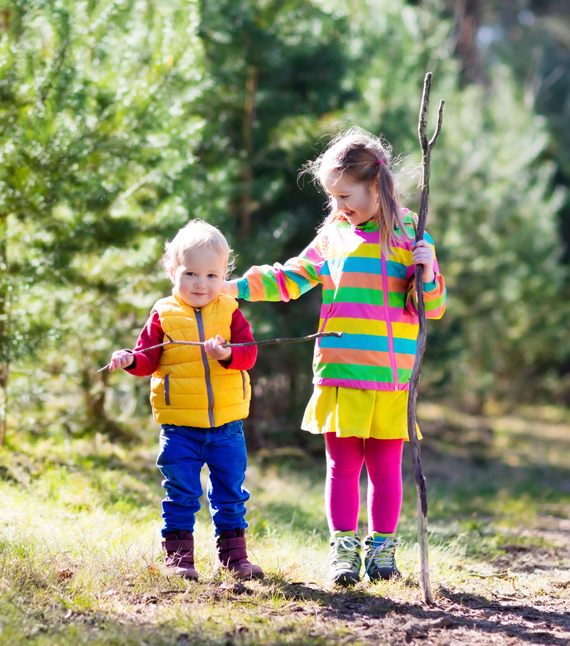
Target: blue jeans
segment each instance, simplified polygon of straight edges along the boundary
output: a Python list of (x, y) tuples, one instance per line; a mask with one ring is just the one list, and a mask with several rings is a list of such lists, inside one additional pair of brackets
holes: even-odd
[(207, 493), (210, 511), (216, 532), (247, 527), (245, 503), (249, 500), (250, 494), (243, 486), (247, 464), (247, 458), (242, 420), (211, 428), (201, 428), (185, 426), (163, 425), (160, 435), (160, 452), (156, 462), (164, 478), (162, 485), (168, 493), (162, 502), (163, 536), (177, 529), (194, 530), (195, 515), (200, 508), (199, 498), (203, 495), (200, 479), (201, 468), (205, 463), (210, 470)]

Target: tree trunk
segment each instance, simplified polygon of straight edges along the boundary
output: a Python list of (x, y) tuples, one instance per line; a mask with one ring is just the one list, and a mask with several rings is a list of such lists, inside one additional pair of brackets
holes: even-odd
[(82, 369), (82, 380), (81, 385), (83, 390), (85, 410), (89, 421), (92, 425), (101, 426), (105, 426), (106, 417), (105, 413), (106, 387), (109, 375), (107, 371), (100, 373), (100, 377), (95, 379), (90, 367), (87, 366)]
[(7, 247), (8, 219), (7, 214), (0, 214), (0, 342), (1, 346), (0, 363), (0, 390), (1, 394), (0, 411), (0, 447), (4, 444), (7, 431), (8, 397), (9, 363), (9, 351), (8, 347), (9, 331), (9, 281)]
[(242, 193), (240, 209), (240, 232), (243, 239), (247, 241), (251, 232), (251, 219), (253, 187), (253, 171), (252, 166), (253, 144), (253, 136), (252, 132), (255, 109), (255, 98), (257, 90), (258, 70), (256, 66), (250, 65), (248, 68), (248, 73), (246, 81), (243, 123), (243, 153), (244, 155), (242, 173)]
[(265, 442), (259, 426), (259, 421), (258, 417), (259, 413), (258, 408), (259, 408), (257, 398), (254, 392), (257, 379), (257, 373), (255, 366), (249, 371), (252, 394), (250, 405), (250, 412), (248, 417), (245, 421), (246, 435), (248, 451), (254, 452), (265, 446)]
[(473, 82), (482, 81), (482, 71), (479, 59), (476, 38), (477, 32), (480, 22), (480, 0), (461, 0), (456, 4), (455, 19), (455, 52), (459, 57), (462, 63), (462, 77), (465, 82)]

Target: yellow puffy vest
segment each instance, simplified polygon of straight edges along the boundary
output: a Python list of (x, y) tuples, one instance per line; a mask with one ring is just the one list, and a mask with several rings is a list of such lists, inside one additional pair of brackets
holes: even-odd
[[(246, 371), (227, 369), (206, 354), (203, 346), (168, 345), (163, 348), (159, 366), (151, 378), (151, 402), (155, 419), (158, 423), (209, 428), (247, 417), (251, 395), (250, 380)], [(231, 339), (231, 327), (232, 316), (238, 305), (236, 300), (223, 294), (207, 306), (197, 309), (188, 305), (175, 294), (160, 300), (154, 306), (159, 315), (163, 331), (177, 341), (204, 341), (218, 334), (227, 340)]]

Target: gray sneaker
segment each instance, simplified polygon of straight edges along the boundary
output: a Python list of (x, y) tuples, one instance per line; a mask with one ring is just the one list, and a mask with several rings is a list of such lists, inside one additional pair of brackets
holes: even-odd
[(376, 536), (367, 536), (365, 540), (365, 552), (364, 556), (365, 572), (368, 579), (373, 582), (379, 581), (380, 579), (387, 580), (402, 576), (397, 568), (395, 558), (395, 549), (400, 545), (397, 538)]
[(327, 572), (327, 581), (336, 584), (344, 586), (350, 586), (360, 582), (361, 554), (360, 556), (362, 546), (359, 538), (353, 531), (343, 532), (337, 531), (332, 534), (330, 542), (331, 550), (328, 557), (326, 566)]

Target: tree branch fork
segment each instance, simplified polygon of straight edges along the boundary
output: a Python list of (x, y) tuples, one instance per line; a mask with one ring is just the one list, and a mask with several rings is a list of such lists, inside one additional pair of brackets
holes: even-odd
[[(417, 494), (419, 562), (420, 570), (420, 586), (425, 603), (434, 604), (429, 575), (428, 531), (427, 519), (428, 513), (426, 479), (422, 471), (420, 445), (416, 430), (416, 409), (418, 388), (421, 366), (426, 346), (427, 332), (423, 286), (423, 267), (415, 266), (415, 281), (419, 326), (417, 342), (417, 351), (409, 386), (408, 415), (408, 434), (412, 449), (413, 470)], [(420, 209), (417, 226), (414, 226), (416, 243), (423, 239), (428, 210), (431, 154), (441, 132), (445, 102), (442, 100), (439, 105), (437, 124), (433, 136), (428, 140), (426, 132), (432, 77), (432, 73), (427, 73), (425, 77), (418, 124), (418, 136), (422, 152), (422, 184)]]

